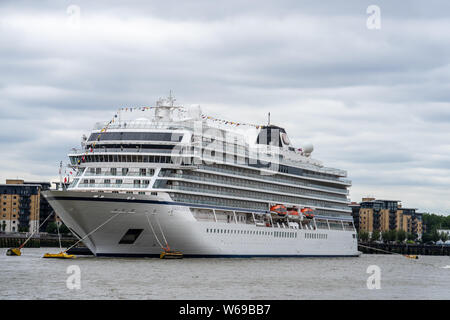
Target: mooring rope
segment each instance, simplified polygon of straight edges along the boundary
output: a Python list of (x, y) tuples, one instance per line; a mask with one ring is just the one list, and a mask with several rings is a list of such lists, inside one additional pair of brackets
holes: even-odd
[(34, 234), (36, 234), (36, 232), (38, 232), (40, 228), (41, 228), (54, 212), (53, 210), (52, 213), (50, 213), (44, 221), (39, 226), (26, 240), (23, 244), (19, 246), (19, 249), (23, 248), (27, 242), (31, 239)]
[(156, 215), (156, 221), (159, 227), (163, 238), (165, 242), (167, 248), (170, 250), (170, 248), (168, 244), (167, 240), (164, 234), (158, 219)]
[(162, 248), (164, 248), (162, 244), (159, 240), (150, 221), (148, 215), (148, 213), (146, 213), (147, 220), (154, 235), (158, 243), (161, 247)]
[(63, 251), (64, 253), (71, 249), (72, 248), (80, 242), (92, 234), (114, 218), (122, 212), (119, 212), (117, 213), (108, 219), (106, 221), (96, 228), (79, 240), (74, 244), (64, 251)]

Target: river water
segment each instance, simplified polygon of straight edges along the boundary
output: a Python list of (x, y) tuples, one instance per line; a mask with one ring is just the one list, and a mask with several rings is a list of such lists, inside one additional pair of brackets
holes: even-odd
[[(22, 248), (22, 257), (9, 257), (5, 255), (6, 249), (0, 248), (0, 299), (221, 299), (273, 299), (277, 300), (344, 299), (450, 299), (450, 256), (422, 256), (417, 260), (408, 259), (399, 255), (363, 255), (357, 258), (263, 258), (241, 259), (240, 258), (163, 260), (156, 258), (111, 258), (84, 256), (69, 260), (41, 259), (45, 252), (57, 253), (57, 248)], [(368, 266), (378, 266), (380, 273), (380, 289), (368, 289), (367, 279), (376, 275), (367, 272)], [(68, 268), (74, 264), (80, 272), (80, 289), (72, 286), (76, 273), (67, 273)], [(68, 276), (69, 280), (69, 289), (67, 283)]]

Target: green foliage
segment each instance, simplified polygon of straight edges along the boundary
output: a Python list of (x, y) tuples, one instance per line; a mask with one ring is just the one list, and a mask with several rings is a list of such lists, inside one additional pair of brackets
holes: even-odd
[[(58, 232), (58, 231), (57, 227), (56, 222), (51, 222), (47, 224), (46, 232), (53, 234), (57, 234)], [(63, 224), (62, 223), (59, 227), (59, 230), (60, 234), (65, 234), (70, 233), (70, 230)]]
[(367, 242), (369, 238), (369, 233), (367, 231), (361, 230), (359, 233), (359, 240), (364, 241), (362, 242)]
[(449, 239), (449, 237), (447, 233), (443, 232), (441, 232), (440, 235), (440, 240), (444, 242), (448, 241)]
[(433, 241), (432, 238), (431, 234), (429, 233), (424, 233), (422, 236), (422, 243), (426, 243), (432, 241)]
[(423, 217), (423, 222), (426, 227), (427, 232), (430, 233), (437, 229), (450, 229), (450, 215), (448, 216), (437, 215), (435, 214), (424, 213), (422, 217)]
[(54, 222), (50, 222), (47, 224), (46, 231), (48, 233), (57, 233), (56, 223)]
[(374, 230), (376, 231), (373, 231), (371, 236), (370, 241), (378, 241), (380, 238), (380, 232), (378, 230)]
[(440, 240), (440, 235), (435, 228), (431, 233), (431, 238), (433, 242), (436, 242)]
[(406, 239), (407, 235), (405, 231), (403, 230), (398, 230), (396, 233), (396, 240), (401, 243)]
[(389, 232), (387, 231), (383, 231), (381, 234), (382, 241), (385, 243), (389, 242)]
[(21, 232), (27, 232), (29, 231), (29, 227), (27, 226), (19, 226), (18, 231)]
[(415, 241), (417, 238), (417, 234), (413, 233), (407, 233), (407, 240), (410, 241)]

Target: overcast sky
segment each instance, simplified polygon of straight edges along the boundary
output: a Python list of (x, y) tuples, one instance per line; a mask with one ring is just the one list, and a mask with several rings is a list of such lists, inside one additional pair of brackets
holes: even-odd
[[(422, 212), (450, 213), (450, 18), (450, 2), (446, 1), (278, 1), (166, 1), (119, 1), (0, 1), (0, 10), (0, 184), (7, 178), (23, 178), (31, 181), (57, 179), (59, 161), (67, 161), (66, 152), (80, 144), (81, 134), (87, 134), (96, 121), (111, 119), (117, 109), (123, 106), (152, 106), (158, 98), (173, 90), (178, 102), (186, 105), (200, 104), (204, 113), (222, 119), (264, 124), (270, 111), (273, 124), (285, 127), (292, 142), (299, 147), (307, 142), (315, 144), (313, 156), (329, 166), (347, 170), (352, 181), (351, 200), (358, 201), (367, 194), (378, 198), (402, 200), (404, 207), (416, 207)], [(380, 7), (380, 29), (369, 29), (366, 21), (376, 16), (366, 11), (370, 4)]]

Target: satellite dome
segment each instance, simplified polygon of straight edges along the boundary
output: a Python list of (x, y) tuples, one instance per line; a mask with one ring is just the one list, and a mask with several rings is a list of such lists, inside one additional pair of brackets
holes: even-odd
[(302, 149), (304, 153), (309, 154), (313, 152), (314, 148), (312, 144), (310, 143), (306, 143), (303, 147)]

